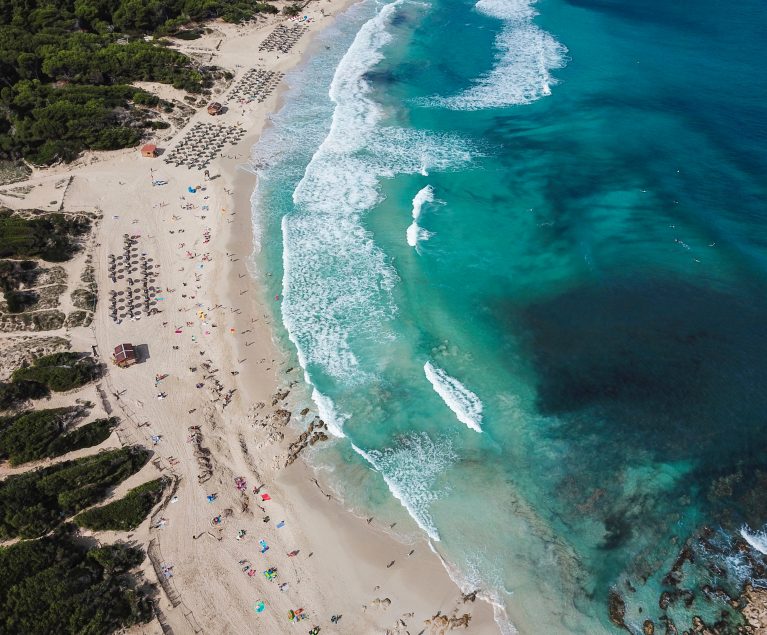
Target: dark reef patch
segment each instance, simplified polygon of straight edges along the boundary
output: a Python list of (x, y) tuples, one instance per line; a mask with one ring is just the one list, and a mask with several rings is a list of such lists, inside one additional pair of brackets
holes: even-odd
[(761, 448), (767, 440), (767, 331), (764, 327), (767, 316), (764, 294), (702, 287), (677, 279), (624, 278), (602, 283), (588, 283), (542, 301), (508, 311), (537, 378), (537, 407), (542, 414), (557, 416), (567, 423), (558, 427), (555, 434), (571, 439), (596, 434), (646, 451), (660, 461), (687, 458), (716, 461), (718, 465), (732, 461), (762, 463)]

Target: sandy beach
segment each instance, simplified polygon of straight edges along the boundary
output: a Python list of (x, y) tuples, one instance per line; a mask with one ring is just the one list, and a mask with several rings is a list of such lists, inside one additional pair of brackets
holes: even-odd
[[(142, 362), (126, 370), (111, 366), (93, 396), (100, 410), (122, 417), (120, 430), (104, 447), (141, 442), (154, 451), (152, 462), (113, 493), (113, 498), (160, 473), (173, 476), (175, 486), (151, 517), (134, 534), (113, 536), (143, 545), (152, 557), (145, 562), (146, 579), (161, 583), (157, 620), (135, 631), (151, 633), (269, 633), (307, 632), (316, 625), (325, 633), (441, 633), (453, 629), (473, 633), (497, 633), (490, 605), (464, 597), (426, 542), (404, 545), (384, 530), (386, 520), (368, 522), (347, 512), (301, 459), (285, 467), (290, 445), (306, 430), (305, 440), (332, 443), (315, 412), (290, 412), (289, 390), (300, 378), (300, 369), (291, 369), (272, 338), (271, 312), (250, 272), (252, 249), (250, 196), (256, 181), (244, 168), (252, 146), (281, 100), (282, 81), (260, 101), (245, 103), (226, 97), (253, 66), (283, 74), (291, 69), (311, 50), (311, 37), (351, 4), (348, 0), (328, 0), (306, 6), (307, 29), (288, 52), (257, 50), (278, 24), (295, 25), (280, 15), (244, 27), (215, 22), (210, 33), (198, 40), (178, 43), (178, 49), (235, 72), (235, 79), (215, 96), (227, 110), (214, 118), (201, 106), (180, 129), (172, 128), (154, 141), (160, 150), (159, 158), (141, 158), (138, 148), (101, 154), (88, 153), (72, 164), (35, 172), (28, 182), (35, 186), (22, 200), (0, 195), (0, 202), (10, 207), (90, 211), (102, 215), (91, 247), (100, 297), (92, 326), (60, 330), (71, 338), (73, 350), (96, 349), (107, 364), (116, 345), (127, 342), (142, 347)], [(162, 161), (199, 124), (224, 126), (239, 130), (203, 171)], [(139, 288), (139, 274), (156, 289), (154, 311), (148, 303), (130, 319), (125, 292), (133, 283)], [(173, 88), (153, 86), (164, 98), (177, 97)], [(134, 262), (112, 262), (128, 248)], [(303, 617), (298, 625), (288, 620), (289, 610)], [(262, 572), (276, 568), (271, 582)], [(63, 193), (57, 185), (69, 178)], [(466, 629), (462, 617), (471, 615)]]

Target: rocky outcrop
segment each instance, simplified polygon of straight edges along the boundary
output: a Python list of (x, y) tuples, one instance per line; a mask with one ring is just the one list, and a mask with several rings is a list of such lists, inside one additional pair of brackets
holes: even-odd
[(188, 430), (190, 434), (188, 440), (194, 446), (193, 454), (198, 462), (198, 482), (202, 484), (211, 478), (213, 471), (212, 464), (210, 458), (210, 451), (206, 448), (202, 446), (202, 434), (199, 426), (190, 426)]
[(750, 585), (746, 585), (741, 598), (745, 605), (741, 612), (751, 629), (749, 632), (755, 635), (762, 635), (767, 633), (767, 589), (760, 589), (754, 588)]
[(326, 424), (316, 416), (307, 429), (299, 435), (298, 439), (290, 444), (288, 448), (288, 456), (285, 463), (285, 466), (292, 464), (298, 457), (302, 451), (318, 442), (330, 439), (326, 432), (327, 428)]
[(468, 612), (458, 616), (457, 614), (452, 616), (445, 615), (438, 612), (438, 613), (423, 622), (429, 629), (430, 633), (442, 635), (447, 632), (455, 629), (462, 628), (467, 629), (471, 620), (471, 616)]
[(625, 614), (626, 608), (625, 601), (617, 590), (611, 589), (608, 599), (608, 603), (609, 617), (611, 622), (620, 628), (627, 629), (625, 622)]
[(278, 390), (273, 397), (272, 406), (276, 406), (280, 402), (285, 400), (290, 393), (286, 388), (285, 390)]

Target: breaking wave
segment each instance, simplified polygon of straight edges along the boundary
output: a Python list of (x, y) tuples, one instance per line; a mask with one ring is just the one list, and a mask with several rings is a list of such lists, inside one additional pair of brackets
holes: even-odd
[(382, 200), (378, 185), (381, 179), (404, 173), (420, 173), (429, 168), (443, 169), (462, 164), (472, 157), (455, 137), (380, 125), (383, 111), (370, 97), (371, 87), (367, 79), (367, 73), (383, 59), (382, 48), (392, 39), (387, 28), (402, 0), (398, 0), (385, 6), (363, 25), (335, 71), (329, 92), (334, 109), (329, 132), (313, 156), (293, 194), (294, 209), (282, 219), (283, 249), (283, 321), (291, 340), (298, 350), (305, 371), (316, 365), (331, 377), (351, 385), (369, 379), (352, 349), (351, 340), (385, 341), (393, 337), (388, 324), (398, 311), (391, 294), (398, 277), (388, 258), (362, 224), (361, 215)]
[(390, 492), (400, 502), (417, 524), (433, 541), (439, 541), (440, 537), (430, 512), (430, 504), (442, 497), (436, 479), (458, 458), (447, 439), (436, 443), (425, 432), (401, 437), (399, 447), (374, 450), (367, 452), (352, 444), (353, 449), (381, 474)]
[(483, 404), (476, 394), (471, 391), (455, 378), (448, 375), (444, 370), (435, 367), (428, 361), (424, 366), (424, 371), (427, 378), (436, 392), (453, 412), (460, 421), (476, 432), (481, 433)]
[(504, 26), (495, 39), (496, 58), (493, 68), (475, 80), (470, 88), (454, 96), (429, 98), (426, 104), (458, 110), (477, 110), (487, 108), (496, 108), (530, 103), (551, 93), (551, 86), (557, 83), (551, 72), (565, 66), (567, 49), (551, 35), (536, 26), (532, 21), (537, 14), (530, 0), (480, 0), (475, 6), (476, 10), (486, 15), (504, 21)]
[(752, 531), (746, 525), (740, 529), (740, 534), (745, 541), (754, 549), (767, 556), (767, 532), (764, 530)]
[(432, 186), (428, 185), (419, 191), (413, 199), (412, 204), (412, 216), (413, 220), (406, 232), (407, 244), (412, 247), (416, 247), (419, 241), (428, 240), (433, 234), (419, 226), (418, 222), (422, 212), (422, 208), (425, 203), (434, 201), (434, 192)]

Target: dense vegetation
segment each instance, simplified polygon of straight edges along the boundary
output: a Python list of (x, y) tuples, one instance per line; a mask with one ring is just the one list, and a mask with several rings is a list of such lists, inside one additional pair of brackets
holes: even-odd
[(16, 407), (30, 399), (38, 399), (46, 396), (50, 393), (46, 387), (36, 382), (25, 381), (8, 382), (0, 382), (0, 410), (8, 410)]
[(0, 458), (8, 459), (12, 467), (30, 461), (59, 456), (72, 451), (100, 444), (108, 438), (117, 422), (117, 418), (99, 419), (66, 433), (67, 429), (81, 416), (81, 410), (74, 408), (57, 408), (27, 412), (15, 417), (8, 417), (0, 420)]
[(83, 356), (76, 352), (60, 352), (41, 357), (35, 360), (31, 366), (21, 368), (16, 370), (12, 375), (13, 382), (25, 381), (38, 383), (55, 392), (63, 392), (85, 385), (97, 377), (99, 368), (92, 358)]
[(110, 530), (127, 531), (135, 529), (143, 521), (160, 498), (166, 483), (166, 479), (156, 479), (130, 490), (126, 496), (121, 499), (100, 507), (95, 507), (80, 513), (74, 518), (74, 522), (81, 526), (94, 530)]
[(0, 550), (0, 604), (3, 608), (0, 620), (0, 635), (23, 635), (77, 634), (102, 635), (151, 619), (151, 609), (146, 597), (132, 588), (134, 580), (127, 572), (142, 562), (144, 556), (141, 550), (120, 544), (88, 549), (79, 545), (66, 534), (60, 532), (52, 536), (32, 541), (26, 541)]
[(22, 156), (38, 164), (52, 163), (58, 159), (71, 160), (83, 149), (114, 149), (136, 145), (142, 136), (142, 128), (152, 127), (155, 114), (147, 108), (158, 105), (158, 99), (127, 84), (138, 80), (163, 82), (191, 92), (199, 92), (210, 84), (210, 78), (187, 57), (167, 48), (157, 41), (145, 41), (144, 34), (164, 35), (176, 32), (183, 24), (220, 17), (232, 22), (244, 21), (260, 11), (277, 12), (274, 6), (254, 0), (58, 0), (52, 3), (41, 0), (0, 0), (0, 130), (0, 156), (12, 158)]
[[(51, 262), (63, 262), (68, 260), (80, 249), (75, 239), (87, 233), (90, 228), (90, 222), (87, 218), (55, 213), (28, 218), (15, 213), (8, 209), (0, 208), (0, 258), (38, 258)], [(5, 279), (11, 275), (11, 271), (5, 267)]]
[[(55, 213), (36, 216), (17, 214), (8, 209), (0, 208), (0, 258), (38, 258), (52, 262), (62, 262), (70, 259), (79, 249), (77, 238), (89, 230), (90, 222), (87, 218)], [(3, 293), (9, 313), (20, 313), (38, 300), (37, 291), (21, 290), (21, 287), (29, 287), (34, 285), (40, 273), (37, 263), (31, 260), (0, 260), (0, 289)]]
[(19, 313), (37, 301), (38, 297), (36, 293), (31, 291), (19, 291), (19, 288), (23, 285), (28, 287), (34, 285), (39, 274), (36, 262), (26, 260), (18, 261), (0, 260), (0, 288), (3, 292), (6, 302), (8, 313)]
[(149, 451), (138, 447), (128, 447), (99, 454), (10, 477), (0, 483), (0, 539), (16, 537), (32, 538), (42, 535), (54, 528), (66, 518), (101, 500), (109, 488), (115, 486), (140, 469), (148, 461)]

